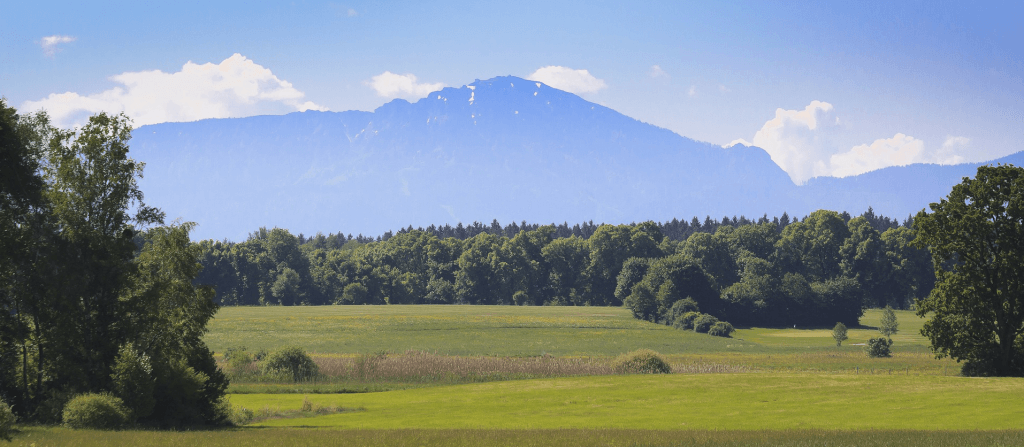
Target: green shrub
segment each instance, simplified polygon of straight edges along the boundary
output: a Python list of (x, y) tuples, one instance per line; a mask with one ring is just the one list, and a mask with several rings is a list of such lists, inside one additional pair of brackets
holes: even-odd
[(708, 331), (708, 335), (723, 337), (730, 337), (735, 329), (730, 323), (722, 321), (718, 321), (712, 325)]
[(274, 353), (267, 357), (264, 366), (267, 372), (274, 373), (283, 373), (291, 376), (292, 380), (296, 382), (303, 380), (308, 380), (316, 377), (319, 372), (317, 365), (304, 350), (298, 347), (288, 347)]
[(618, 356), (613, 363), (613, 367), (616, 373), (623, 374), (658, 374), (671, 372), (671, 367), (658, 353), (648, 349), (640, 349)]
[(11, 407), (7, 403), (0, 399), (0, 440), (11, 441), (15, 422), (16, 424), (16, 417), (13, 412)]
[(107, 393), (99, 394), (93, 392), (76, 396), (65, 406), (63, 413), (63, 424), (71, 428), (116, 429), (125, 426), (129, 421), (129, 411), (124, 405), (121, 399)]
[(865, 349), (869, 357), (891, 357), (891, 349), (892, 341), (883, 337), (869, 339), (865, 345)]
[(156, 403), (154, 395), (155, 381), (152, 375), (152, 368), (149, 356), (136, 350), (130, 343), (121, 347), (115, 362), (111, 376), (113, 382), (114, 394), (122, 400), (131, 413), (132, 420), (150, 416)]
[(693, 331), (701, 333), (707, 333), (711, 328), (714, 324), (719, 322), (718, 318), (708, 314), (702, 314), (693, 320)]
[(666, 316), (666, 324), (676, 325), (676, 322), (684, 315), (691, 312), (697, 312), (699, 309), (697, 303), (690, 297), (686, 297), (686, 298), (679, 300), (672, 304)]
[(695, 319), (702, 315), (700, 312), (692, 311), (684, 313), (680, 316), (674, 321), (673, 326), (679, 329), (686, 330), (693, 329), (693, 323)]

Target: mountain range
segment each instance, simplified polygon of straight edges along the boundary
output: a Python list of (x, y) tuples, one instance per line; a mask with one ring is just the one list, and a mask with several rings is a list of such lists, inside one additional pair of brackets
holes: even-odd
[[(871, 206), (877, 214), (902, 218), (945, 196), (964, 176), (972, 176), (979, 164), (896, 166), (847, 178), (815, 178), (797, 187), (761, 148), (738, 145), (728, 148), (687, 138), (538, 82), (515, 77), (499, 77), (456, 88), (445, 88), (413, 103), (398, 98), (372, 111), (310, 112), (141, 126), (133, 132), (130, 156), (147, 164), (140, 184), (148, 204), (162, 208), (170, 217), (199, 223), (192, 238), (240, 240), (261, 226), (286, 228), (297, 234), (340, 232), (373, 236), (406, 227), (493, 221), (622, 223), (697, 217), (803, 215), (820, 208), (859, 213)], [(1023, 164), (1024, 151), (994, 162)]]

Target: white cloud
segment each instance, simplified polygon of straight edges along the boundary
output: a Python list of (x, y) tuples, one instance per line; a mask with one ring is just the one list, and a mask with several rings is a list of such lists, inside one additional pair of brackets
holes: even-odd
[(59, 35), (45, 36), (39, 42), (45, 55), (52, 58), (60, 49), (57, 45), (73, 42), (78, 39), (73, 36)]
[(894, 137), (887, 139), (878, 139), (869, 145), (864, 144), (853, 147), (850, 151), (844, 153), (832, 155), (830, 159), (831, 170), (830, 175), (837, 177), (843, 177), (856, 175), (891, 166), (903, 166), (913, 163), (923, 161), (924, 149), (924, 142), (898, 132)]
[(670, 77), (668, 73), (662, 69), (659, 65), (653, 65), (650, 70), (649, 75), (653, 78), (657, 78), (661, 77), (668, 78)]
[(575, 70), (567, 67), (557, 66), (546, 66), (538, 69), (526, 78), (532, 80), (542, 82), (552, 87), (576, 94), (591, 93), (607, 88), (607, 84), (602, 80), (597, 78), (590, 74), (588, 70), (583, 69), (579, 70)]
[(812, 177), (821, 176), (843, 177), (856, 175), (891, 166), (902, 166), (914, 163), (956, 164), (964, 162), (964, 157), (960, 155), (969, 146), (970, 140), (964, 137), (948, 137), (940, 149), (929, 149), (925, 142), (902, 133), (895, 134), (892, 138), (878, 139), (871, 143), (858, 145), (847, 150), (837, 143), (843, 131), (840, 120), (829, 102), (813, 101), (802, 110), (791, 110), (777, 109), (774, 118), (766, 122), (750, 142), (743, 139), (733, 140), (726, 148), (738, 144), (761, 147), (769, 153), (775, 163), (788, 173), (795, 184), (802, 184)]
[(827, 162), (832, 154), (836, 152), (832, 142), (840, 122), (834, 115), (833, 106), (827, 102), (813, 101), (803, 110), (791, 110), (777, 109), (775, 117), (767, 122), (755, 135), (751, 144), (765, 149), (779, 166), (788, 173), (795, 183), (802, 184), (812, 177), (822, 175), (829, 175), (830, 170)]
[(941, 148), (936, 154), (933, 161), (939, 164), (957, 164), (966, 162), (964, 157), (957, 152), (968, 152), (971, 140), (969, 138), (958, 136), (948, 136)]
[(728, 93), (732, 90), (725, 86), (720, 84), (718, 87), (720, 92), (724, 93)]
[(692, 97), (696, 95), (697, 94), (697, 90), (695, 85), (691, 85), (688, 90), (687, 93), (688, 95)]
[(374, 89), (379, 96), (385, 97), (420, 98), (425, 96), (430, 93), (444, 88), (446, 85), (442, 83), (418, 83), (416, 76), (412, 74), (400, 75), (386, 71), (384, 73), (374, 76), (368, 84)]
[(358, 12), (354, 9), (348, 9), (347, 12), (347, 16), (350, 17), (354, 17), (358, 15)]
[(262, 114), (277, 114), (299, 111), (327, 109), (310, 101), (303, 101), (305, 95), (290, 83), (276, 77), (271, 71), (236, 53), (219, 64), (208, 63), (200, 65), (190, 62), (186, 63), (179, 72), (167, 73), (157, 70), (138, 72), (126, 72), (109, 78), (122, 85), (96, 94), (86, 95), (70, 92), (50, 95), (42, 100), (25, 102), (21, 108), (31, 111), (45, 109), (57, 125), (67, 127), (84, 124), (88, 116), (103, 111), (111, 113), (123, 112), (132, 118), (135, 126), (172, 121), (191, 121), (209, 118), (241, 117)]

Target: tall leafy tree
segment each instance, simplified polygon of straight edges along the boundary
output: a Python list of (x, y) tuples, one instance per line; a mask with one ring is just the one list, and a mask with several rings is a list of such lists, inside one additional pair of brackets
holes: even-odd
[(979, 167), (975, 178), (966, 178), (952, 189), (948, 197), (930, 205), (932, 212), (918, 212), (913, 224), (918, 236), (914, 243), (931, 251), (937, 280), (934, 289), (926, 299), (919, 301), (918, 315), (929, 318), (922, 331), (938, 356), (949, 356), (964, 363), (963, 372), (968, 375), (1024, 376), (1024, 277), (1024, 169), (1010, 165)]

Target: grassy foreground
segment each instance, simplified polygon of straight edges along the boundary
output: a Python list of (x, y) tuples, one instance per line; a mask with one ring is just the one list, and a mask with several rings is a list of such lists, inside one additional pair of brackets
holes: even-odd
[(329, 429), (307, 430), (283, 428), (277, 429), (240, 429), (198, 432), (168, 432), (134, 431), (110, 432), (31, 427), (25, 430), (9, 445), (18, 446), (93, 446), (130, 445), (135, 447), (200, 445), (205, 446), (326, 446), (413, 447), (426, 446), (459, 447), (516, 447), (667, 446), (716, 446), (739, 447), (809, 446), (854, 447), (911, 446), (957, 447), (966, 446), (988, 447), (1024, 446), (1024, 431), (988, 431), (984, 432), (879, 430), (875, 431), (796, 430), (748, 431), (721, 430), (709, 431), (699, 430), (677, 431), (605, 429), (517, 430), (429, 430), (415, 429), (393, 430), (343, 430)]
[[(1024, 397), (1024, 379), (920, 376), (793, 374), (670, 374), (565, 378), (499, 382), (362, 394), (308, 396), (315, 403), (363, 410), (301, 419), (266, 420), (258, 425), (376, 429), (531, 429), (774, 430), (812, 429), (835, 430), (982, 430), (1024, 429), (1020, 403)], [(249, 408), (299, 408), (305, 396), (284, 394), (231, 395), (232, 405)]]

